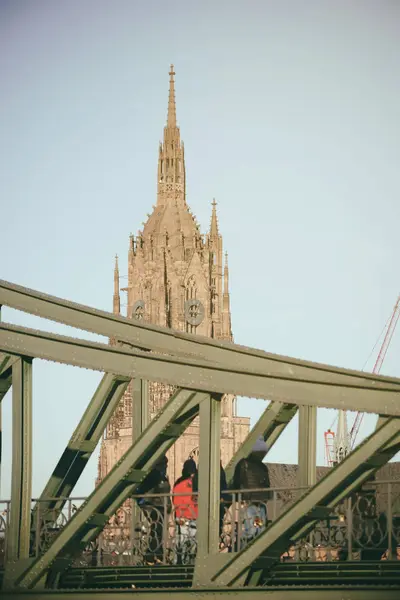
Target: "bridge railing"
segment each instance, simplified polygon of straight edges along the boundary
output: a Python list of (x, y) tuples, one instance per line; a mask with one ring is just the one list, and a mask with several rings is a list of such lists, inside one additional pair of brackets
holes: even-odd
[[(197, 547), (197, 493), (189, 499), (181, 494), (146, 495), (134, 496), (111, 517), (101, 533), (75, 560), (75, 565), (104, 566), (143, 564), (194, 564)], [(281, 556), (281, 561), (393, 560), (400, 558), (400, 480), (388, 480), (371, 482), (334, 509), (328, 518), (318, 522), (313, 532), (305, 538), (296, 540), (286, 553)], [(278, 519), (290, 505), (306, 492), (307, 488), (286, 487), (254, 490), (229, 490), (222, 493), (219, 515), (220, 552), (237, 552), (247, 545), (272, 522)], [(36, 509), (32, 511), (30, 544), (30, 556), (36, 557), (44, 553), (52, 541), (85, 501), (84, 497), (65, 498), (64, 509), (60, 512), (48, 508), (50, 502), (62, 499), (33, 499), (32, 504)], [(10, 500), (0, 500), (0, 564), (4, 564), (7, 532), (10, 514)], [(142, 509), (132, 514), (132, 502)]]

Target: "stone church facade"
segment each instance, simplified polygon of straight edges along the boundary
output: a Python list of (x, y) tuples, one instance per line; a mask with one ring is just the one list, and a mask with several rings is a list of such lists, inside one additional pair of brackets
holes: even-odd
[[(167, 122), (164, 128), (163, 142), (159, 145), (157, 188), (157, 202), (143, 228), (136, 237), (130, 235), (128, 254), (128, 287), (123, 289), (127, 294), (127, 317), (187, 332), (224, 340), (233, 340), (231, 321), (229, 286), (229, 272), (227, 254), (223, 254), (223, 243), (219, 228), (215, 200), (212, 204), (210, 228), (206, 234), (201, 234), (199, 226), (186, 201), (186, 177), (184, 148), (176, 118), (174, 71), (172, 65), (170, 72)], [(98, 480), (102, 479), (130, 446), (132, 433), (132, 395), (129, 387), (108, 425), (102, 441), (99, 460)], [(235, 396), (227, 395), (222, 399), (221, 436), (221, 461), (226, 464), (249, 432), (250, 419), (237, 416)], [(172, 483), (180, 475), (183, 463), (189, 456), (196, 456), (199, 444), (199, 424), (197, 418), (168, 453), (169, 465), (169, 476)], [(149, 418), (153, 417), (167, 401), (173, 391), (170, 385), (149, 382)], [(114, 273), (114, 294), (113, 307), (114, 313), (120, 314), (120, 278), (117, 258)]]

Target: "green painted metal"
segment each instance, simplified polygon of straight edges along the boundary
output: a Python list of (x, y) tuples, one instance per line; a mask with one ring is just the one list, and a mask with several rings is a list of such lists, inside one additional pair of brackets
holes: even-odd
[[(337, 561), (333, 562), (308, 562), (278, 563), (267, 573), (261, 584), (268, 590), (272, 586), (303, 586), (317, 587), (331, 585), (337, 585), (340, 580), (344, 584), (355, 586), (373, 585), (381, 587), (387, 585), (400, 587), (400, 569), (397, 561)], [(190, 566), (169, 565), (165, 566), (132, 566), (85, 568), (72, 568), (64, 574), (60, 582), (60, 589), (92, 589), (111, 588), (118, 589), (130, 587), (133, 583), (138, 594), (141, 590), (157, 587), (191, 588), (194, 568)], [(257, 564), (262, 570), (264, 559), (258, 559)]]
[(12, 365), (12, 465), (11, 508), (10, 521), (7, 539), (7, 560), (12, 561), (29, 558), (29, 552), (31, 513), (32, 463), (32, 360), (21, 358)]
[[(54, 520), (61, 511), (67, 498), (72, 491), (97, 445), (111, 416), (114, 412), (129, 383), (129, 378), (111, 374), (105, 374), (102, 379), (60, 459), (57, 464), (34, 509), (34, 515), (36, 515), (40, 504), (41, 519), (45, 519), (46, 511), (51, 510), (50, 519)], [(45, 500), (62, 496), (63, 500)]]
[[(200, 436), (199, 459), (199, 509), (197, 539), (197, 548), (196, 569), (206, 556), (218, 554), (218, 539), (220, 495), (220, 438), (221, 416), (221, 396), (217, 397), (211, 395), (201, 403), (200, 409)], [(194, 578), (198, 581), (196, 574)]]
[(364, 378), (362, 372), (358, 377), (342, 372), (325, 374), (318, 369), (308, 369), (308, 379), (298, 376), (295, 367), (291, 367), (291, 373), (284, 376), (280, 374), (281, 368), (273, 372), (273, 361), (267, 374), (252, 373), (241, 369), (232, 370), (222, 365), (214, 364), (209, 361), (175, 357), (113, 347), (103, 344), (75, 339), (7, 324), (0, 323), (0, 350), (13, 354), (19, 354), (88, 368), (177, 385), (187, 389), (196, 389), (210, 392), (239, 394), (244, 396), (265, 398), (312, 406), (322, 406), (330, 408), (340, 408), (345, 403), (347, 409), (368, 412), (375, 412), (378, 405), (385, 415), (400, 415), (400, 380), (388, 380), (377, 377), (375, 382)]
[(3, 398), (11, 387), (12, 383), (12, 365), (18, 361), (19, 357), (0, 353), (0, 406)]
[(393, 457), (400, 448), (400, 419), (389, 419), (321, 480), (274, 522), (246, 548), (228, 560), (226, 565), (210, 574), (210, 582), (222, 586), (243, 585), (252, 564), (259, 556), (268, 557), (271, 563), (278, 560), (280, 555), (294, 542), (304, 536), (313, 529), (321, 515), (313, 512), (314, 508), (332, 508), (338, 504), (347, 496), (357, 489), (381, 466)]
[[(135, 347), (178, 356), (202, 358), (223, 365), (233, 371), (240, 369), (262, 374), (275, 378), (279, 377), (307, 381), (321, 382), (327, 386), (331, 384), (367, 387), (369, 381), (371, 386), (380, 389), (383, 382), (394, 384), (396, 390), (399, 385), (399, 379), (315, 363), (269, 353), (259, 350), (192, 334), (188, 334), (130, 319), (35, 291), (0, 279), (0, 303), (35, 315), (126, 342)], [(281, 401), (286, 399), (277, 398)]]
[[(170, 424), (181, 425), (183, 431), (193, 420), (198, 413), (199, 405), (208, 395), (184, 390), (178, 390), (159, 412), (136, 442), (123, 456), (96, 488), (57, 536), (48, 550), (33, 563), (22, 576), (17, 583), (21, 588), (31, 588), (37, 583), (47, 570), (61, 554), (68, 554), (90, 542), (103, 528), (106, 521), (111, 517), (127, 498), (134, 494), (138, 485), (150, 471), (159, 459), (172, 445), (176, 438), (167, 436), (166, 431)], [(63, 568), (69, 566), (67, 561)]]
[[(147, 427), (149, 422), (149, 386), (148, 381), (136, 378), (131, 382), (132, 404), (132, 445), (135, 444)], [(133, 541), (135, 534), (135, 529), (139, 524), (141, 516), (141, 511), (136, 502), (132, 501), (132, 508), (131, 529), (130, 534)], [(132, 543), (132, 552), (134, 552), (134, 546)]]
[(136, 378), (137, 379), (132, 380), (132, 443), (135, 443), (148, 425), (149, 421), (149, 390), (148, 381)]
[[(118, 347), (61, 336), (0, 323), (0, 373), (0, 390), (9, 389), (12, 372), (14, 422), (13, 469), (18, 475), (13, 481), (12, 510), (8, 570), (12, 559), (19, 563), (14, 597), (38, 597), (32, 588), (45, 578), (56, 585), (60, 574), (71, 562), (71, 556), (97, 537), (108, 520), (129, 497), (158, 460), (190, 424), (200, 411), (200, 449), (198, 547), (192, 590), (173, 590), (184, 599), (200, 593), (206, 597), (267, 595), (272, 598), (313, 598), (314, 589), (250, 588), (263, 582), (271, 564), (292, 544), (306, 536), (321, 518), (356, 489), (400, 449), (400, 421), (387, 415), (400, 415), (400, 380), (311, 363), (149, 325), (79, 305), (0, 281), (0, 303), (112, 338), (120, 342)], [(228, 476), (237, 460), (247, 454), (256, 437), (262, 434), (271, 448), (301, 404), (299, 447), (301, 477), (307, 487), (315, 482), (315, 424), (316, 406), (375, 412), (378, 405), (383, 413), (376, 431), (322, 480), (314, 486), (250, 544), (236, 555), (218, 553), (220, 395), (228, 392), (273, 400), (228, 467)], [(107, 372), (41, 496), (68, 495), (75, 484), (119, 400), (132, 377), (133, 444), (53, 541), (50, 547), (29, 565), (23, 564), (29, 550), (30, 514), (29, 510), (31, 466), (31, 361), (34, 356)], [(180, 388), (149, 425), (147, 380), (167, 382)], [(340, 598), (368, 599), (371, 590), (341, 590), (323, 591), (324, 600)], [(76, 598), (102, 595), (103, 591), (39, 591), (41, 599), (66, 595)], [(104, 594), (109, 598), (126, 593), (106, 590)], [(165, 572), (163, 582), (175, 577), (171, 568), (171, 575)], [(157, 589), (155, 597), (172, 591)], [(63, 503), (55, 503), (54, 507), (60, 511)], [(134, 591), (136, 598), (145, 593)], [(154, 593), (145, 591), (147, 599)]]
[(298, 462), (299, 466), (298, 477), (298, 487), (304, 487), (313, 486), (316, 482), (316, 457), (317, 435), (317, 407), (301, 406), (299, 409), (299, 423), (298, 446)]
[(268, 451), (272, 448), (288, 424), (296, 414), (298, 409), (297, 405), (275, 401), (269, 403), (265, 410), (246, 438), (246, 439), (229, 462), (225, 469), (227, 481), (231, 481), (233, 477), (235, 467), (238, 462), (249, 455), (254, 444), (261, 435), (266, 442)]

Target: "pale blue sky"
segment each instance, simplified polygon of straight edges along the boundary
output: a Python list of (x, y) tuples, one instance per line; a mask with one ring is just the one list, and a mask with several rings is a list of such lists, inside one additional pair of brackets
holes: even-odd
[[(169, 63), (175, 64), (178, 119), (185, 144), (188, 202), (204, 230), (209, 226), (211, 198), (217, 199), (220, 226), (229, 256), (233, 326), (236, 342), (275, 352), (352, 368), (362, 368), (400, 292), (399, 261), (400, 184), (398, 164), (400, 145), (400, 2), (386, 0), (366, 1), (242, 0), (195, 1), (71, 0), (67, 2), (0, 0), (0, 178), (2, 263), (1, 278), (106, 310), (112, 308), (113, 264), (115, 252), (121, 256), (121, 273), (126, 273), (129, 232), (137, 232), (155, 200), (158, 143), (166, 117)], [(34, 366), (34, 494), (39, 494), (100, 378), (97, 373), (37, 361)], [(270, 461), (297, 462), (296, 422), (271, 452)], [(4, 399), (5, 453), (1, 497), (10, 494), (10, 394)], [(400, 377), (400, 330), (393, 342), (382, 372)], [(73, 494), (87, 494), (92, 488), (98, 462), (93, 458)], [(332, 412), (319, 411), (318, 458), (323, 464), (323, 432), (335, 418)], [(2, 319), (37, 327), (38, 320), (4, 308)], [(253, 400), (240, 403), (240, 412), (256, 419), (265, 403)], [(363, 433), (370, 431), (375, 419), (371, 416), (364, 421)], [(38, 323), (57, 332), (69, 331), (64, 326)]]

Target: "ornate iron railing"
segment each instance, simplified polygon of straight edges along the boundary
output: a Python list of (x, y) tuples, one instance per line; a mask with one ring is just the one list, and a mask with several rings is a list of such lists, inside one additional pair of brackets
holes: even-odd
[[(196, 524), (197, 510), (195, 493), (189, 504), (177, 505), (182, 494), (133, 496), (111, 517), (101, 533), (80, 555), (75, 557), (75, 564), (97, 566), (152, 563), (173, 564), (190, 564), (194, 562), (197, 546)], [(328, 517), (318, 523), (313, 532), (304, 539), (295, 540), (292, 546), (281, 557), (282, 561), (391, 560), (400, 558), (400, 481), (369, 482), (363, 489), (336, 507)], [(222, 494), (220, 514), (220, 552), (236, 552), (244, 547), (273, 521), (279, 518), (287, 508), (302, 496), (308, 488), (273, 488), (260, 490), (227, 491)], [(30, 547), (30, 555), (35, 558), (45, 552), (54, 538), (86, 500), (82, 497), (32, 500), (32, 509)], [(0, 500), (0, 565), (5, 561), (6, 538), (10, 514), (10, 500)], [(54, 501), (65, 500), (62, 512), (47, 508)], [(250, 499), (256, 491), (258, 499), (255, 503)]]

